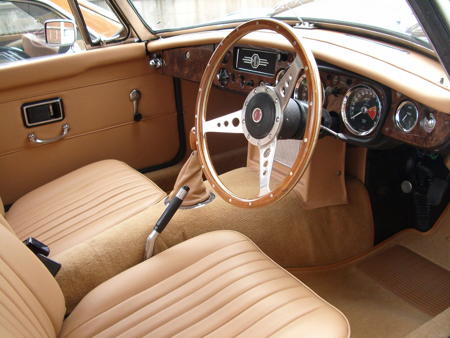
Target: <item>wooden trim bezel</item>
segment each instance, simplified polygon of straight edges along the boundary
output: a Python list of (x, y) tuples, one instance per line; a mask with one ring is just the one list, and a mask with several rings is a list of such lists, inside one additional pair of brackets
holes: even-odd
[[(237, 27), (218, 44), (206, 67), (200, 83), (196, 104), (195, 122), (197, 133), (196, 143), (204, 174), (214, 190), (226, 201), (230, 204), (245, 208), (261, 207), (278, 201), (288, 193), (298, 182), (308, 166), (320, 132), (322, 95), (320, 78), (318, 68), (311, 50), (307, 48), (300, 37), (296, 35), (290, 26), (280, 21), (273, 19), (256, 19), (243, 24)], [(212, 163), (203, 127), (206, 120), (207, 105), (212, 84), (226, 52), (236, 44), (241, 38), (250, 33), (259, 30), (271, 30), (281, 35), (287, 39), (301, 59), (308, 82), (308, 99), (309, 109), (303, 142), (299, 152), (290, 172), (277, 188), (267, 194), (251, 199), (241, 198), (229, 190), (221, 181)]]

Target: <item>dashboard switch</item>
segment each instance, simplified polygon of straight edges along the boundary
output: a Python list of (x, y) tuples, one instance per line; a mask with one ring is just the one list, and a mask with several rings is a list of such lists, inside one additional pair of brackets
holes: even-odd
[(220, 85), (223, 87), (227, 86), (230, 78), (230, 76), (228, 72), (225, 68), (221, 68), (218, 73), (217, 75), (217, 79)]
[(429, 113), (427, 117), (426, 115), (421, 121), (420, 124), (423, 129), (428, 133), (431, 133), (434, 129), (436, 125), (436, 120), (433, 114), (434, 113)]

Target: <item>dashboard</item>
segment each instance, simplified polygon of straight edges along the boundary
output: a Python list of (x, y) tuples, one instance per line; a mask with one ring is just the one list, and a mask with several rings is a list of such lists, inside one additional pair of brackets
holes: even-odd
[[(333, 131), (344, 134), (349, 142), (360, 145), (377, 147), (393, 141), (401, 142), (431, 150), (439, 150), (448, 146), (450, 122), (450, 115), (435, 110), (399, 92), (361, 75), (346, 70), (317, 59), (322, 85), (324, 111), (330, 120), (330, 126)], [(224, 57), (214, 82), (215, 87), (240, 93), (244, 95), (261, 84), (275, 85), (294, 58), (293, 53), (273, 48), (265, 48), (249, 45), (237, 45), (228, 51)], [(214, 50), (214, 43), (200, 46), (175, 48), (162, 51), (160, 56), (163, 61), (162, 73), (187, 80), (199, 82), (208, 61)], [(306, 101), (308, 97), (308, 84), (303, 73), (299, 75), (293, 97), (298, 100)]]

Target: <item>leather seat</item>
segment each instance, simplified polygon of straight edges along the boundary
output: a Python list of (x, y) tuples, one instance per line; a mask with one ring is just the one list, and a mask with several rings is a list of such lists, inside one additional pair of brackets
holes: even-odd
[(20, 239), (34, 237), (48, 245), (51, 250), (51, 255), (57, 254), (101, 232), (142, 211), (148, 207), (162, 200), (166, 195), (159, 187), (146, 177), (124, 163), (116, 160), (103, 160), (83, 167), (40, 187), (25, 195), (15, 202), (6, 214), (6, 219), (10, 226)]
[(232, 231), (218, 231), (204, 234), (175, 246), (116, 276), (97, 287), (84, 298), (64, 322), (64, 298), (55, 280), (33, 254), (12, 234), (0, 226), (0, 295), (2, 302), (0, 309), (0, 336), (90, 337), (94, 335), (104, 337), (151, 335), (155, 337), (169, 336), (192, 337), (202, 336), (219, 337), (233, 336), (252, 337), (274, 336), (295, 337), (348, 337), (350, 333), (348, 321), (342, 313), (322, 299), (302, 283), (269, 259), (259, 248), (243, 235)]

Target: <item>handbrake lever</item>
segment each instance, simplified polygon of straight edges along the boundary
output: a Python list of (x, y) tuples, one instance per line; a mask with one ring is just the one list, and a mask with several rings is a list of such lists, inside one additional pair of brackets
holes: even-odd
[(150, 258), (153, 254), (154, 246), (156, 239), (160, 233), (164, 230), (166, 226), (170, 221), (175, 213), (179, 208), (187, 194), (190, 188), (187, 186), (182, 186), (176, 195), (169, 203), (165, 210), (156, 223), (152, 231), (148, 237), (147, 237), (145, 249), (145, 254), (144, 258), (146, 259)]

